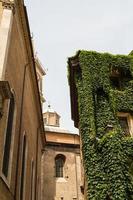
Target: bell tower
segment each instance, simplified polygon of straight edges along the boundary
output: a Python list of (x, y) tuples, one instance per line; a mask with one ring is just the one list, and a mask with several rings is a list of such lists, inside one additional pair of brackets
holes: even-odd
[(44, 125), (49, 126), (59, 127), (60, 125), (60, 118), (59, 114), (52, 109), (50, 105), (49, 104), (47, 110), (43, 113)]

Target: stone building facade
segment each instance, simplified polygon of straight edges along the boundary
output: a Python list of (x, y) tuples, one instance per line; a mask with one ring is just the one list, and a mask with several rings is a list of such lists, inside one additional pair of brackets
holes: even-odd
[(67, 130), (61, 128), (60, 125), (60, 121), (59, 123), (60, 116), (55, 111), (50, 108), (43, 114), (45, 125), (46, 145), (44, 149), (43, 148), (42, 163), (42, 196), (41, 200), (83, 200), (82, 185), (83, 185), (82, 181), (80, 151), (80, 140), (79, 135), (73, 134), (71, 133)]
[(32, 45), (27, 16), (26, 9), (22, 0), (11, 1), (3, 0), (0, 3), (0, 200), (31, 200), (36, 199), (40, 200), (41, 190), (41, 151), (45, 143), (44, 128), (41, 105), (40, 92), (38, 86), (38, 81), (36, 71), (36, 66), (39, 77), (45, 74), (34, 55)]

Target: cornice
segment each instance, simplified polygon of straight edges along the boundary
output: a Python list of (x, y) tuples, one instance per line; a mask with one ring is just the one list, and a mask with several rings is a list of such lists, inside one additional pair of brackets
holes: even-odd
[(78, 127), (79, 119), (78, 106), (78, 102), (77, 98), (78, 100), (77, 88), (75, 82), (75, 73), (76, 71), (80, 71), (80, 67), (79, 58), (80, 51), (78, 51), (76, 55), (70, 58), (68, 58), (68, 62), (69, 74), (69, 83), (70, 93), (71, 109), (71, 117), (74, 122), (74, 125), (77, 129)]
[(27, 59), (28, 59), (30, 63), (30, 67), (29, 68), (31, 72), (30, 74), (33, 76), (31, 76), (33, 83), (33, 84), (35, 95), (36, 98), (35, 98), (37, 105), (37, 111), (39, 118), (40, 124), (40, 128), (42, 140), (42, 145), (44, 145), (46, 139), (44, 137), (44, 126), (42, 114), (42, 110), (40, 96), (38, 85), (37, 77), (36, 73), (35, 62), (33, 50), (32, 46), (31, 37), (30, 31), (28, 18), (27, 14), (26, 7), (18, 1), (17, 5), (16, 3), (16, 8), (20, 22), (24, 38), (25, 42), (25, 46), (27, 53)]

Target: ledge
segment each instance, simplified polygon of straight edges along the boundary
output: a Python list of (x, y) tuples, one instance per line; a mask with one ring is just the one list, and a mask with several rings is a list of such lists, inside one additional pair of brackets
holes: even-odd
[(65, 183), (68, 181), (63, 177), (61, 177), (57, 178), (56, 176), (56, 182)]

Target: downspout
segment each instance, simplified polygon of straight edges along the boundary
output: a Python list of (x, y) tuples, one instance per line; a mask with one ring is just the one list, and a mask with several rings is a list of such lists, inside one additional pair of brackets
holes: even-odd
[[(76, 158), (76, 152), (74, 156), (75, 156), (75, 166), (76, 180), (76, 184), (77, 196), (77, 200), (79, 200), (79, 195), (78, 188), (78, 184), (77, 171)], [(74, 145), (75, 143), (75, 134), (74, 136)]]

